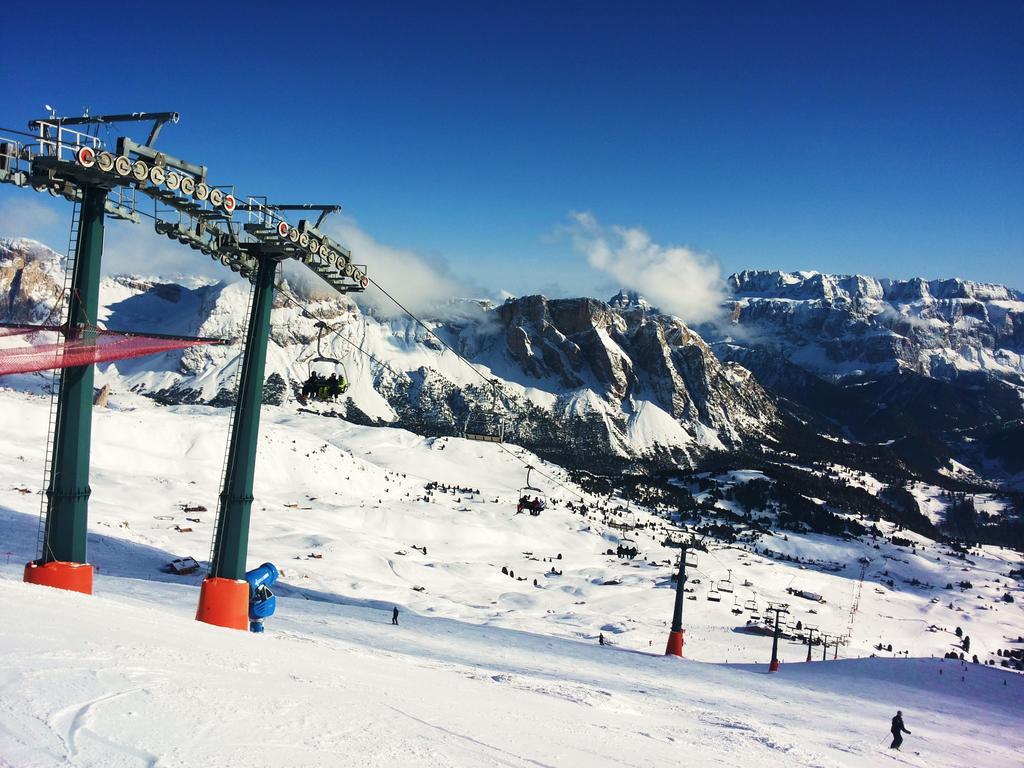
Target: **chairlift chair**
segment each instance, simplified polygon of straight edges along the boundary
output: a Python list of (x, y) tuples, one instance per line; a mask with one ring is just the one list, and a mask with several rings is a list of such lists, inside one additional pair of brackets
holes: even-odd
[[(326, 381), (333, 375), (338, 379), (338, 394), (343, 394), (348, 390), (350, 383), (344, 363), (339, 359), (324, 354), (322, 350), (322, 342), (325, 332), (331, 329), (324, 321), (319, 321), (315, 324), (318, 330), (316, 355), (308, 360), (307, 365), (308, 376), (307, 383), (318, 377)], [(312, 396), (318, 400), (327, 399), (321, 395), (322, 387)]]
[(497, 380), (493, 378), (490, 382), (492, 390), (492, 398), (490, 408), (486, 414), (479, 414), (476, 419), (472, 420), (472, 409), (467, 414), (463, 424), (462, 437), (466, 439), (486, 442), (503, 443), (505, 439), (505, 420), (498, 407), (498, 395)]
[[(524, 511), (529, 511), (532, 516), (538, 516), (542, 510), (548, 506), (548, 499), (544, 491), (530, 484), (530, 474), (534, 469), (531, 465), (527, 465), (527, 476), (525, 485), (519, 489), (518, 496), (517, 513)], [(528, 498), (533, 494), (533, 499)]]
[(721, 601), (721, 596), (719, 592), (716, 588), (713, 581), (711, 588), (707, 594), (706, 598), (708, 601), (719, 602)]
[(734, 603), (731, 612), (735, 615), (739, 615), (743, 613), (743, 608), (739, 603), (738, 598), (734, 596)]
[(734, 593), (734, 586), (732, 582), (731, 573), (731, 569), (728, 572), (728, 578), (720, 581), (718, 587), (719, 591), (726, 593)]

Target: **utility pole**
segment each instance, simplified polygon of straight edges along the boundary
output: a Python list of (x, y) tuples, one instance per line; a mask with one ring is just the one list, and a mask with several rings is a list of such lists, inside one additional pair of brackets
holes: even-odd
[(778, 655), (778, 644), (780, 632), (780, 617), (782, 613), (788, 613), (788, 604), (769, 603), (768, 610), (775, 612), (774, 630), (771, 662), (770, 663), (769, 672), (778, 672), (780, 665)]
[[(679, 568), (677, 578), (672, 624), (666, 648), (665, 655), (672, 655), (681, 657), (684, 643), (684, 631), (682, 627), (682, 616), (686, 575), (687, 557), (691, 544), (687, 542), (680, 546)], [(695, 559), (688, 563), (692, 566), (696, 565)]]
[(808, 646), (807, 653), (806, 662), (812, 662), (812, 655), (813, 634), (817, 631), (817, 627), (804, 626), (808, 633)]

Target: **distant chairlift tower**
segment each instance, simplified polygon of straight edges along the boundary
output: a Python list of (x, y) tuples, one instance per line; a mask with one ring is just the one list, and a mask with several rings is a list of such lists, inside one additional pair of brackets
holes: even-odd
[(682, 657), (684, 642), (684, 631), (682, 625), (682, 614), (685, 595), (686, 567), (696, 567), (697, 563), (696, 553), (693, 548), (692, 542), (685, 542), (680, 545), (679, 567), (677, 578), (672, 623), (665, 654)]
[(772, 653), (770, 664), (769, 672), (775, 672), (779, 671), (780, 665), (778, 654), (778, 643), (780, 634), (781, 616), (784, 613), (788, 613), (788, 605), (781, 603), (769, 603), (768, 608), (766, 612), (775, 612)]

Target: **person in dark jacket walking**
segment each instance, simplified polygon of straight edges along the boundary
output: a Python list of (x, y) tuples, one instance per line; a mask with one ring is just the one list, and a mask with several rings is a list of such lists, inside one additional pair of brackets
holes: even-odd
[(393, 607), (392, 624), (394, 625), (398, 625), (398, 621), (399, 611), (397, 607)]
[(911, 732), (905, 728), (902, 717), (902, 712), (898, 710), (891, 723), (891, 732), (893, 736), (893, 741), (889, 748), (899, 750), (903, 742), (902, 733), (910, 734)]

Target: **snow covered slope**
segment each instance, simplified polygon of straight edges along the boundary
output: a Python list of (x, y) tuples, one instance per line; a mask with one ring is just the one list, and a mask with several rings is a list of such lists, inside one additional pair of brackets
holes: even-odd
[[(400, 765), (733, 765), (757, 761), (769, 765), (874, 766), (891, 759), (912, 764), (1013, 766), (1022, 748), (1018, 721), (1024, 679), (1000, 669), (939, 659), (959, 642), (952, 631), (961, 625), (985, 662), (1024, 631), (1022, 590), (1006, 578), (1022, 557), (993, 547), (973, 551), (969, 563), (911, 533), (917, 547), (792, 533), (701, 553), (684, 611), (687, 662), (661, 657), (672, 607), (672, 552), (660, 543), (675, 526), (644, 508), (605, 518), (602, 501), (580, 493), (561, 470), (524, 451), (522, 458), (550, 477), (534, 476), (553, 503), (539, 518), (514, 514), (524, 464), (495, 446), (450, 438), (424, 438), (400, 429), (362, 426), (270, 405), (264, 408), (249, 565), (271, 560), (283, 570), (279, 608), (262, 638), (194, 623), (199, 575), (176, 577), (160, 570), (172, 557), (207, 553), (227, 422), (227, 411), (203, 405), (159, 406), (145, 396), (117, 395), (95, 412), (89, 557), (99, 574), (93, 598), (22, 585), (21, 564), (34, 555), (38, 504), (35, 485), (42, 461), (48, 400), (20, 392), (0, 390), (0, 592), (10, 620), (0, 625), (0, 765)], [(784, 639), (781, 674), (765, 675), (771, 639), (745, 630), (751, 611), (707, 600), (711, 585), (731, 578), (736, 603), (787, 600), (796, 619), (834, 635), (853, 630), (838, 662), (803, 664), (807, 646)], [(889, 719), (898, 707), (906, 713), (909, 753), (891, 758), (883, 746)], [(641, 550), (635, 561), (605, 554), (621, 543)], [(968, 566), (971, 589), (945, 591), (943, 581), (963, 579)], [(821, 593), (825, 604), (795, 598), (787, 587)], [(614, 529), (605, 520), (633, 520), (633, 530)], [(388, 622), (393, 604), (402, 610), (398, 629)], [(732, 473), (733, 481), (756, 479), (751, 473)], [(597, 646), (598, 631), (613, 645)]]
[[(405, 613), (393, 628), (386, 610), (292, 598), (283, 600), (272, 633), (258, 637), (197, 624), (190, 616), (197, 589), (102, 576), (93, 598), (0, 580), (0, 594), (10, 620), (0, 625), (0, 765), (39, 768), (66, 765), (112, 768), (167, 765), (266, 766), (677, 766), (836, 766), (923, 765), (952, 768), (968, 765), (1017, 766), (1024, 746), (1019, 726), (1024, 678), (943, 660), (852, 660), (827, 664), (787, 665), (776, 676), (746, 665), (714, 665)], [(888, 721), (899, 707), (911, 732), (900, 754), (888, 754)]]
[[(663, 645), (672, 604), (674, 552), (662, 543), (679, 528), (664, 517), (633, 507), (634, 530), (614, 529), (616, 504), (580, 492), (560, 469), (521, 449), (448, 438), (426, 439), (400, 429), (367, 427), (274, 407), (264, 407), (249, 554), (252, 567), (270, 559), (284, 569), (283, 592), (315, 598), (395, 602), (424, 614), (592, 641), (601, 630), (626, 647), (643, 650)], [(944, 654), (955, 646), (954, 627), (965, 626), (982, 661), (994, 660), (1006, 637), (1024, 634), (1024, 592), (1007, 574), (1023, 564), (1020, 554), (991, 547), (972, 551), (969, 565), (951, 550), (910, 532), (900, 532), (916, 549), (869, 537), (851, 540), (790, 532), (745, 539), (701, 556), (687, 610), (691, 657), (712, 661), (761, 661), (769, 651), (764, 638), (742, 631), (751, 613), (762, 613), (767, 601), (793, 601), (786, 588), (797, 587), (825, 595), (828, 602), (795, 604), (792, 616), (836, 637), (850, 629), (852, 604), (860, 593), (850, 644), (839, 655), (870, 655), (878, 643), (915, 655)], [(114, 395), (109, 409), (95, 410), (89, 558), (106, 575), (180, 581), (160, 570), (174, 557), (191, 555), (202, 561), (210, 548), (228, 411), (204, 406), (159, 407), (146, 397)], [(0, 390), (0, 540), (15, 565), (35, 557), (39, 496), (35, 493), (45, 439), (48, 399)], [(527, 462), (545, 474), (532, 476), (553, 506), (538, 518), (514, 513)], [(713, 584), (730, 577), (735, 591), (716, 604), (705, 599)], [(640, 556), (630, 561), (609, 554), (621, 543), (638, 548)], [(969, 590), (944, 590), (946, 583), (972, 580)], [(806, 651), (797, 643), (783, 657), (801, 659)], [(759, 608), (732, 614), (733, 607), (753, 600)], [(1000, 602), (1006, 592), (1018, 597), (1014, 604)], [(872, 561), (862, 574), (861, 557)], [(199, 574), (183, 580), (198, 585)], [(884, 534), (895, 528), (879, 522)]]

